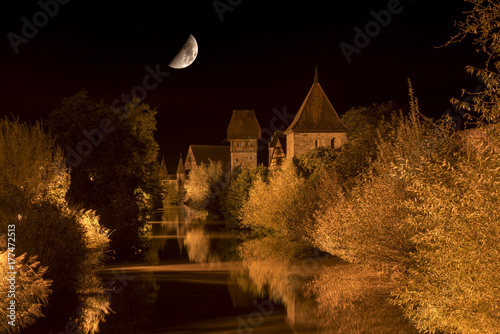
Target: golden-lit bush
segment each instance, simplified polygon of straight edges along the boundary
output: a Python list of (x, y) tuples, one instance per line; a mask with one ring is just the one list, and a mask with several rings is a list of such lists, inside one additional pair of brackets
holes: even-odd
[(241, 227), (241, 211), (245, 203), (248, 199), (250, 190), (257, 179), (267, 180), (268, 169), (262, 165), (259, 165), (258, 167), (251, 169), (236, 170), (231, 173), (231, 178), (229, 184), (224, 192), (222, 202), (222, 207), (225, 219), (228, 226), (235, 227)]
[(220, 201), (223, 191), (228, 183), (228, 175), (223, 171), (221, 162), (209, 161), (208, 165), (201, 163), (199, 166), (195, 166), (189, 173), (189, 181), (185, 183), (186, 199), (190, 206), (198, 210), (205, 210), (213, 214), (221, 214)]
[(458, 133), (424, 118), (414, 109), (410, 116), (401, 121), (387, 138), (381, 138), (379, 145), (379, 159), (372, 166), (372, 170), (350, 191), (345, 194), (335, 181), (323, 182), (335, 194), (316, 216), (316, 226), (311, 232), (316, 244), (322, 249), (352, 262), (364, 263), (388, 270), (400, 278), (400, 286), (393, 292), (394, 303), (399, 305), (420, 330), (465, 333), (498, 333), (500, 296), (500, 223), (500, 157), (489, 145), (482, 145), (477, 141), (466, 140)]
[(163, 207), (174, 204), (179, 204), (182, 202), (184, 194), (183, 189), (178, 189), (176, 185), (175, 184), (167, 183), (162, 186), (162, 193)]
[(17, 120), (11, 121), (5, 119), (0, 119), (0, 162), (0, 182), (14, 185), (23, 190), (24, 194), (34, 200), (49, 200), (60, 204), (65, 202), (65, 196), (70, 184), (68, 169), (66, 168), (62, 150), (57, 147), (53, 138), (43, 132), (42, 124), (36, 123), (30, 126)]
[(408, 265), (414, 246), (411, 240), (415, 233), (414, 229), (406, 223), (407, 217), (405, 211), (400, 208), (400, 202), (406, 199), (399, 182), (388, 182), (383, 176), (372, 176), (371, 180), (367, 178), (350, 192), (346, 195), (337, 181), (323, 178), (319, 187), (327, 187), (331, 194), (330, 204), (317, 211), (315, 223), (309, 233), (313, 236), (314, 242), (320, 249), (354, 263), (368, 263), (376, 267), (396, 269)]
[(295, 168), (291, 160), (287, 160), (280, 170), (276, 171), (270, 175), (268, 184), (261, 178), (257, 178), (249, 192), (248, 199), (241, 210), (241, 216), (242, 224), (253, 229), (257, 229), (271, 233), (284, 234), (289, 234), (290, 230), (293, 226), (301, 221), (299, 204), (303, 198), (303, 191), (305, 188), (305, 179), (298, 176)]
[(488, 146), (466, 144), (456, 163), (450, 164), (446, 160), (424, 164), (415, 174), (400, 169), (398, 175), (404, 179), (415, 200), (402, 203), (411, 213), (411, 221), (419, 232), (414, 239), (416, 246), (415, 261), (401, 287), (396, 294), (397, 303), (403, 306), (407, 315), (413, 318), (421, 329), (433, 332), (437, 330), (462, 333), (498, 333), (500, 321), (500, 234), (500, 157)]
[[(44, 316), (42, 312), (42, 308), (47, 305), (50, 292), (51, 281), (43, 277), (47, 268), (40, 266), (40, 262), (36, 260), (36, 255), (28, 258), (26, 253), (15, 258), (15, 269), (12, 270), (8, 264), (8, 251), (2, 251), (0, 255), (0, 289), (2, 292), (2, 298), (0, 298), (0, 315), (2, 319), (0, 327), (2, 333), (17, 333), (22, 329), (34, 324), (39, 318)], [(10, 290), (10, 282), (6, 280), (12, 276), (8, 272), (16, 272), (15, 279), (15, 298), (8, 298), (7, 292)], [(15, 327), (8, 324), (11, 319), (7, 317), (9, 313), (10, 300), (15, 300)]]
[[(93, 211), (77, 210), (68, 206), (65, 198), (69, 185), (69, 174), (61, 151), (55, 144), (51, 137), (43, 132), (40, 124), (31, 126), (15, 121), (11, 122), (3, 118), (0, 122), (0, 205), (0, 227), (5, 231), (8, 225), (15, 225), (16, 234), (15, 249), (17, 254), (27, 253), (32, 257), (37, 257), (42, 269), (35, 270), (38, 264), (28, 261), (37, 274), (18, 277), (22, 279), (25, 286), (36, 285), (50, 287), (53, 292), (48, 302), (75, 299), (77, 294), (103, 293), (101, 281), (95, 279), (95, 272), (102, 264), (109, 244), (108, 231), (100, 226), (98, 218)], [(47, 304), (47, 292), (40, 288), (30, 290), (32, 301), (41, 300), (37, 305)], [(34, 306), (32, 317), (26, 316), (31, 325), (43, 311), (41, 307)], [(71, 312), (66, 305), (60, 305), (56, 312)]]

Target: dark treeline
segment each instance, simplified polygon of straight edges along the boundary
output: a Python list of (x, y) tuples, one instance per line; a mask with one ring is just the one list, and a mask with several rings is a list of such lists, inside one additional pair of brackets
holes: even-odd
[[(74, 96), (64, 99), (60, 108), (52, 112), (47, 124), (36, 123), (32, 125), (5, 118), (0, 121), (0, 222), (3, 231), (15, 225), (15, 249), (11, 250), (16, 256), (16, 327), (8, 325), (6, 321), (1, 323), (2, 332), (15, 332), (34, 324), (44, 316), (49, 323), (69, 321), (79, 308), (78, 317), (70, 320), (84, 333), (92, 333), (98, 330), (99, 323), (110, 311), (106, 290), (114, 287), (103, 285), (97, 277), (97, 272), (106, 262), (139, 259), (148, 245), (148, 231), (146, 223), (154, 209), (162, 203), (158, 175), (158, 145), (152, 136), (156, 128), (155, 111), (139, 101), (130, 102), (123, 113), (102, 102), (96, 102), (87, 98), (86, 92), (82, 91)], [(7, 260), (9, 250), (2, 244), (2, 277), (7, 277), (7, 272), (11, 272)], [(3, 297), (0, 303), (4, 317), (9, 301)], [(1, 288), (8, 288), (4, 280)]]

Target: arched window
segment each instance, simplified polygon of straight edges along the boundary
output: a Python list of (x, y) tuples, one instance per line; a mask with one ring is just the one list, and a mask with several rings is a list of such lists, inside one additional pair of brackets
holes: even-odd
[(335, 138), (332, 138), (331, 141), (331, 147), (334, 148), (335, 148)]
[(315, 147), (318, 147), (318, 140), (315, 140)]

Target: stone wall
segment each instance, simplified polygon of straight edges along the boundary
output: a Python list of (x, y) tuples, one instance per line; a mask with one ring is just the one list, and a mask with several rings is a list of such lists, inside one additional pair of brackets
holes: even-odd
[(335, 139), (334, 143), (336, 148), (339, 147), (347, 142), (347, 133), (330, 133), (326, 132), (316, 133), (299, 133), (292, 132), (287, 135), (287, 156), (291, 157), (295, 156), (296, 157), (309, 151), (317, 147), (331, 147), (331, 141), (334, 137)]
[(243, 140), (231, 140), (231, 172), (238, 166), (244, 169), (251, 169), (257, 167), (257, 140), (251, 139), (247, 139)]
[(231, 153), (231, 170), (235, 170), (233, 169), (237, 167), (235, 166), (240, 166), (244, 169), (251, 169), (257, 167), (257, 153), (255, 152), (237, 152), (239, 153), (234, 152), (236, 153)]

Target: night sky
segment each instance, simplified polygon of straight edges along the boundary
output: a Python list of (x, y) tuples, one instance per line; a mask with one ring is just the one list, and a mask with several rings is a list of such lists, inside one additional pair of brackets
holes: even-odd
[[(270, 128), (270, 119), (275, 116), (273, 109), (295, 114), (313, 82), (314, 68), (318, 67), (319, 81), (340, 116), (350, 108), (393, 100), (404, 104), (408, 102), (407, 77), (411, 78), (424, 114), (438, 118), (450, 107), (449, 98), (459, 97), (462, 88), (474, 89), (479, 82), (465, 74), (465, 65), (480, 65), (483, 60), (469, 43), (436, 49), (457, 31), (454, 22), (461, 19), (465, 6), (462, 1), (416, 1), (402, 0), (397, 8), (401, 12), (391, 15), (390, 23), (376, 32), (367, 45), (351, 56), (351, 63), (347, 62), (339, 45), (343, 42), (355, 46), (355, 26), (364, 30), (367, 23), (375, 20), (370, 11), (386, 10), (395, 1), (281, 1), (219, 0), (220, 6), (232, 4), (231, 11), (217, 12), (212, 1), (115, 1), (73, 0), (60, 5), (58, 9), (26, 44), (19, 44), (17, 54), (8, 38), (10, 32), (22, 36), (23, 16), (33, 23), (33, 16), (42, 9), (37, 1), (12, 1), (3, 4), (0, 22), (2, 29), (0, 77), (2, 81), (2, 105), (1, 116), (13, 114), (26, 122), (46, 118), (52, 110), (58, 108), (63, 97), (71, 96), (83, 88), (88, 90), (91, 98), (111, 102), (141, 84), (149, 66), (170, 73), (157, 88), (148, 92), (144, 101), (157, 109), (158, 130), (156, 136), (171, 173), (175, 170), (179, 152), (185, 156), (189, 144), (223, 145), (232, 109), (254, 109), (262, 129)], [(195, 37), (199, 46), (199, 56), (192, 65), (182, 70), (170, 69), (168, 64), (190, 34)]]

